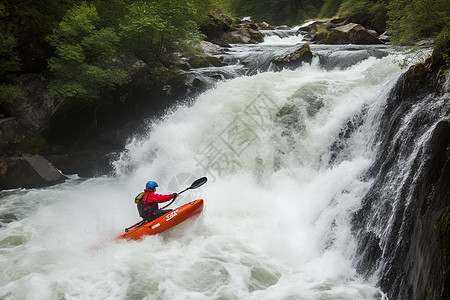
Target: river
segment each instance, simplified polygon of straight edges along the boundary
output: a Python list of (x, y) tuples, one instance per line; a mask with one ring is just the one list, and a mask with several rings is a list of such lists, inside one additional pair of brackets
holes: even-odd
[[(0, 299), (288, 299), (388, 299), (377, 286), (377, 275), (362, 278), (355, 270), (356, 241), (351, 229), (351, 216), (373, 183), (362, 176), (374, 161), (377, 149), (373, 144), (387, 96), (402, 72), (398, 62), (406, 55), (387, 46), (310, 46), (315, 56), (312, 63), (295, 70), (271, 71), (270, 58), (303, 39), (289, 34), (283, 37), (272, 36), (259, 46), (235, 46), (224, 59), (238, 63), (216, 71), (227, 75), (206, 92), (173, 108), (161, 119), (149, 121), (146, 134), (134, 136), (114, 163), (116, 174), (100, 178), (82, 179), (73, 174), (66, 183), (47, 188), (0, 192)], [(139, 220), (134, 199), (148, 180), (158, 181), (160, 193), (179, 192), (201, 176), (208, 176), (208, 183), (198, 189), (187, 192), (175, 202), (175, 207), (196, 198), (205, 199), (205, 209), (200, 218), (186, 223), (165, 234), (130, 242), (113, 242), (114, 237)]]

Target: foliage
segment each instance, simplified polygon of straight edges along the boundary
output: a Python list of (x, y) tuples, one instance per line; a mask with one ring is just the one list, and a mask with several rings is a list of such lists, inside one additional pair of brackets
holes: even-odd
[[(11, 72), (16, 72), (20, 70), (20, 59), (16, 53), (15, 54), (16, 41), (12, 35), (7, 32), (5, 26), (0, 23), (0, 76), (4, 75)], [(14, 87), (10, 85), (4, 84), (0, 84), (0, 104), (5, 103), (12, 103), (16, 95)], [(6, 16), (5, 8), (3, 4), (0, 4), (0, 20)]]
[(282, 24), (293, 25), (300, 23), (307, 19), (316, 17), (325, 0), (242, 0), (226, 0), (225, 4), (231, 12), (242, 17), (251, 16), (254, 21), (259, 22), (265, 21), (271, 24), (278, 25)]
[(13, 103), (15, 98), (17, 96), (15, 87), (12, 85), (4, 84), (0, 84), (0, 104), (4, 103), (9, 104)]
[(436, 37), (436, 42), (431, 58), (431, 62), (433, 67), (438, 67), (445, 66), (445, 73), (446, 77), (449, 73), (450, 65), (450, 30), (444, 30)]
[(385, 24), (386, 14), (387, 12), (385, 2), (382, 0), (344, 0), (340, 6), (338, 11), (338, 15), (342, 17), (350, 18), (353, 22), (360, 23), (366, 26), (378, 23), (382, 23)]
[(119, 26), (120, 36), (122, 39), (125, 49), (133, 53), (148, 64), (165, 63), (169, 60), (170, 53), (181, 48), (186, 45), (183, 41), (199, 39), (200, 35), (195, 20), (197, 16), (191, 2), (187, 1), (181, 1), (162, 0), (158, 1), (144, 1), (132, 3), (128, 8), (128, 12)]
[(48, 37), (49, 43), (56, 48), (56, 56), (49, 59), (49, 69), (53, 73), (54, 77), (49, 87), (51, 94), (61, 98), (72, 97), (86, 99), (94, 99), (99, 98), (102, 90), (114, 88), (112, 87), (123, 82), (126, 76), (125, 72), (113, 66), (111, 62), (115, 60), (116, 46), (119, 39), (113, 28), (98, 28), (96, 23), (99, 19), (95, 6), (84, 3), (69, 10), (52, 35)]
[(321, 8), (318, 17), (321, 18), (330, 18), (336, 15), (342, 2), (342, 0), (325, 0), (325, 2)]
[(192, 43), (200, 40), (201, 36), (198, 30), (197, 22), (204, 20), (213, 6), (212, 0), (194, 0), (184, 1), (162, 0), (145, 0), (141, 1), (125, 0), (93, 0), (88, 2), (84, 2), (69, 9), (62, 20), (47, 39), (50, 44), (55, 47), (55, 56), (50, 59), (48, 65), (54, 77), (49, 87), (52, 94), (61, 98), (98, 99), (103, 91), (110, 90), (116, 86), (124, 83), (128, 75), (125, 70), (127, 66), (120, 66), (121, 56), (131, 54), (147, 63), (153, 70), (159, 74), (162, 66), (170, 65), (173, 60), (172, 53), (176, 51), (187, 51)]
[(412, 1), (406, 0), (391, 0), (388, 5), (389, 12), (388, 31), (393, 41), (398, 44), (410, 44), (426, 37), (436, 37), (441, 31), (450, 29), (450, 12), (448, 0), (416, 0)]

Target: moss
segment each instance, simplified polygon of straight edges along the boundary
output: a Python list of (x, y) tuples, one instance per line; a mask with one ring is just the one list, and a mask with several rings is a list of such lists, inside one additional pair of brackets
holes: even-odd
[(189, 59), (189, 64), (194, 68), (201, 68), (208, 67), (212, 66), (219, 67), (223, 65), (221, 60), (219, 58), (211, 56), (206, 56), (208, 57), (202, 56), (194, 56)]
[(407, 72), (406, 76), (408, 77), (406, 78), (416, 79), (420, 77), (423, 77), (426, 73), (426, 68), (424, 63), (418, 63), (418, 64), (411, 66)]
[(302, 48), (303, 48), (308, 51), (311, 51), (310, 46), (310, 44), (309, 43), (305, 43)]
[(318, 43), (327, 44), (346, 44), (350, 42), (347, 38), (345, 33), (335, 30), (328, 30), (324, 28), (319, 28), (316, 35), (315, 39)]
[(438, 68), (442, 66), (446, 65), (447, 69), (450, 68), (450, 31), (446, 30), (445, 30), (440, 33), (436, 39), (436, 44), (435, 44), (431, 58), (431, 64), (432, 68)]

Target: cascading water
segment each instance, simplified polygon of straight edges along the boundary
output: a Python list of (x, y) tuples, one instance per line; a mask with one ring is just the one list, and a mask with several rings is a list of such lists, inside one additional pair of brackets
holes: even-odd
[[(354, 265), (358, 242), (352, 233), (352, 214), (361, 207), (361, 201), (374, 183), (362, 177), (376, 159), (378, 150), (373, 145), (387, 96), (402, 71), (386, 48), (386, 54), (379, 58), (373, 57), (353, 62), (347, 67), (325, 68), (316, 57), (313, 63), (293, 71), (263, 72), (250, 77), (242, 76), (217, 83), (216, 87), (199, 96), (194, 103), (176, 107), (161, 120), (150, 122), (147, 135), (134, 137), (114, 165), (117, 170), (115, 176), (82, 180), (75, 177), (63, 184), (43, 189), (5, 191), (0, 194), (0, 266), (0, 298), (5, 299), (381, 299), (386, 297), (377, 285), (376, 273), (364, 278), (359, 276)], [(205, 174), (210, 180), (201, 189), (185, 193), (175, 204), (180, 205), (199, 197), (205, 199), (205, 209), (201, 218), (159, 236), (152, 236), (136, 242), (114, 242), (113, 238), (138, 220), (134, 197), (148, 180), (158, 180), (161, 193), (177, 192), (191, 184), (193, 180)]]

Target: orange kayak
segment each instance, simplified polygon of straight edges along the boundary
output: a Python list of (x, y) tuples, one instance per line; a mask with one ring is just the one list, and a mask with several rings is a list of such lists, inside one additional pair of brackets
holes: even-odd
[(170, 229), (190, 218), (201, 213), (203, 210), (203, 199), (199, 199), (188, 203), (181, 206), (173, 210), (150, 222), (146, 222), (140, 226), (133, 227), (123, 234), (119, 235), (116, 240), (124, 239), (133, 240), (137, 240), (147, 235), (155, 235), (161, 233)]

